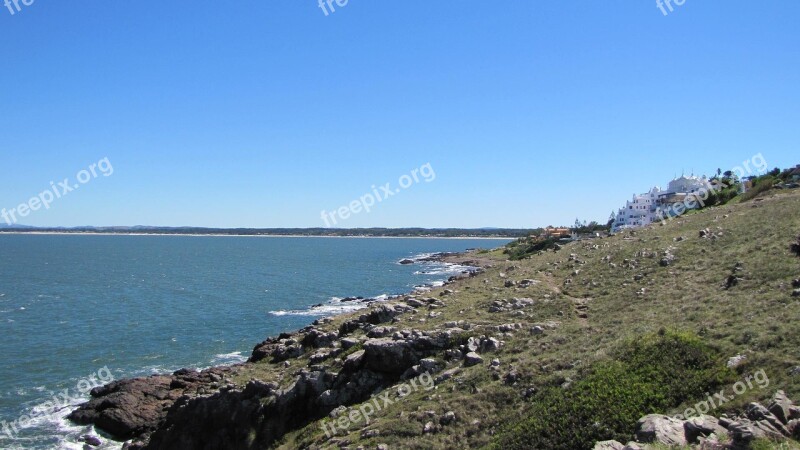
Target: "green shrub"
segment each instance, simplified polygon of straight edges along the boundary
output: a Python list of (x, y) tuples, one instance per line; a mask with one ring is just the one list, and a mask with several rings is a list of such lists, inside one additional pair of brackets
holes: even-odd
[(616, 353), (616, 358), (627, 365), (636, 374), (662, 387), (660, 390), (664, 397), (661, 409), (676, 407), (687, 400), (703, 398), (709, 387), (723, 385), (733, 380), (734, 373), (721, 364), (716, 351), (703, 342), (702, 338), (691, 333), (663, 330), (656, 334), (643, 337), (623, 344)]
[(543, 239), (539, 238), (529, 238), (517, 241), (508, 244), (506, 249), (504, 249), (504, 254), (509, 255), (509, 260), (519, 260), (527, 257), (540, 251), (544, 251), (555, 248), (557, 244), (557, 240), (552, 238)]
[(615, 360), (599, 362), (569, 388), (549, 387), (538, 394), (523, 419), (503, 430), (493, 444), (495, 449), (562, 449), (566, 450), (591, 449), (596, 441), (614, 439), (625, 443), (632, 438), (637, 420), (647, 414), (663, 412), (680, 405), (688, 400), (704, 398), (704, 393), (733, 380), (733, 373), (723, 365), (719, 356), (698, 337), (685, 333), (665, 331), (620, 345)]
[(755, 180), (753, 187), (742, 195), (742, 202), (747, 201), (752, 199), (762, 193), (772, 189), (775, 181), (773, 177), (769, 176), (764, 176), (766, 177), (761, 177)]

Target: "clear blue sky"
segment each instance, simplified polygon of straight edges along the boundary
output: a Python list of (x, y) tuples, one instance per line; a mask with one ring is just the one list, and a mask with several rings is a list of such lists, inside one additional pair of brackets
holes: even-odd
[(33, 225), (189, 225), (223, 227), (322, 227), (321, 210), (335, 209), (414, 169), (429, 162), (437, 175), (432, 183), (421, 182), (340, 224), (347, 227), (385, 226), (530, 227), (572, 223), (576, 217), (603, 221), (634, 192), (665, 184), (676, 174), (731, 168), (761, 151), (771, 167), (800, 164), (800, 1), (687, 1), (665, 17), (652, 1), (603, 2), (510, 0), (505, 2), (352, 0), (326, 17), (315, 0), (79, 2), (37, 0), (14, 14), (0, 8), (0, 117), (0, 208), (11, 208), (107, 156), (115, 169), (112, 176), (97, 178), (18, 222)]

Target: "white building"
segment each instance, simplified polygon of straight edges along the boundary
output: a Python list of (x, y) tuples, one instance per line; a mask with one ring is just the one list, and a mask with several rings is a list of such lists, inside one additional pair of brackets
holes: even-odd
[(649, 192), (633, 196), (632, 200), (628, 201), (625, 206), (616, 212), (611, 231), (615, 233), (625, 229), (639, 228), (664, 219), (668, 216), (676, 216), (680, 214), (672, 207), (676, 203), (683, 202), (687, 196), (694, 195), (705, 189), (709, 189), (709, 181), (706, 177), (682, 176), (669, 182), (667, 190), (663, 190), (659, 187), (653, 187)]

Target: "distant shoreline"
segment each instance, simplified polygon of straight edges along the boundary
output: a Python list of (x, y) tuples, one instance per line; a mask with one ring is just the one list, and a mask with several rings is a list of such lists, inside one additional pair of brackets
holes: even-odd
[(0, 230), (0, 235), (66, 235), (89, 236), (158, 236), (162, 237), (167, 236), (202, 237), (229, 237), (278, 238), (282, 237), (289, 238), (334, 238), (383, 239), (463, 239), (486, 240), (512, 240), (518, 238), (513, 236), (472, 236), (468, 235), (458, 236), (437, 236), (433, 235), (429, 236), (425, 235), (415, 236), (381, 236), (359, 235), (315, 235), (311, 234), (307, 235), (295, 234), (245, 234), (197, 233), (146, 233), (124, 232), (89, 232), (67, 231), (60, 232), (54, 231), (4, 231)]

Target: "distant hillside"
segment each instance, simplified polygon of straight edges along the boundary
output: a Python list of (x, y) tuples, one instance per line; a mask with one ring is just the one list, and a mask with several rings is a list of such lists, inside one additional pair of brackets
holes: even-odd
[(10, 224), (0, 222), (0, 230), (8, 229), (21, 230), (26, 230), (33, 229), (34, 227), (23, 225), (16, 225), (18, 224), (8, 225)]
[(428, 229), (424, 228), (355, 228), (351, 229), (337, 228), (215, 228), (189, 227), (124, 226), (102, 227), (43, 227), (9, 226), (0, 226), (0, 232), (5, 231), (30, 232), (126, 234), (130, 233), (168, 235), (209, 235), (274, 236), (301, 236), (368, 237), (506, 237), (515, 238), (525, 236), (532, 230), (524, 229), (484, 228), (475, 229), (443, 228)]

